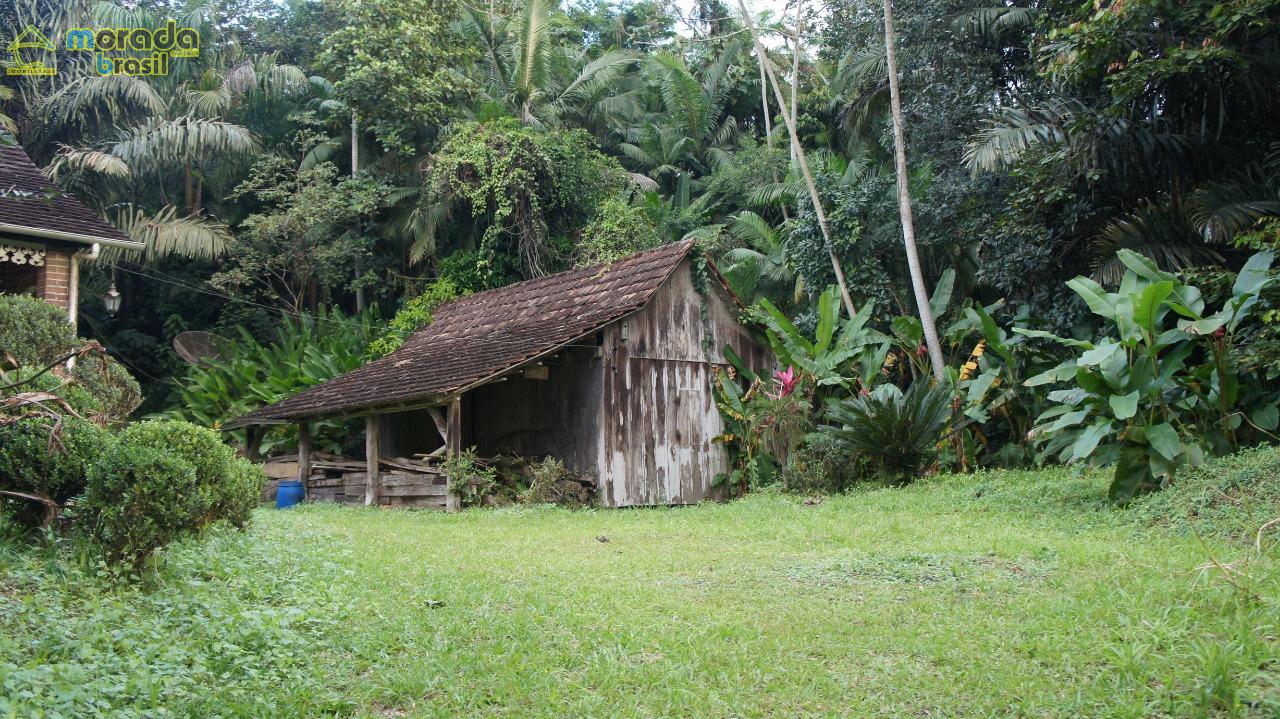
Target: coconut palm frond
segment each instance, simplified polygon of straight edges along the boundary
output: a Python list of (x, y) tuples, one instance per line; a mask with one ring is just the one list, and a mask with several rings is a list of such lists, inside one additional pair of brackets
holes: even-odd
[(44, 173), (51, 179), (57, 179), (59, 175), (69, 170), (79, 172), (91, 172), (115, 178), (125, 178), (131, 175), (129, 166), (121, 159), (110, 153), (88, 148), (78, 148), (63, 146)]
[(167, 104), (150, 84), (141, 78), (119, 75), (97, 76), (86, 75), (71, 81), (50, 95), (42, 104), (42, 111), (58, 124), (80, 124), (88, 117), (117, 119), (135, 112), (150, 115), (159, 115), (165, 111)]
[(672, 125), (680, 128), (687, 136), (701, 137), (710, 125), (710, 113), (702, 86), (689, 70), (683, 60), (669, 53), (661, 52), (651, 57), (651, 63), (660, 68), (661, 74), (659, 89)]
[(1046, 113), (1036, 110), (1027, 110), (1015, 108), (1008, 108), (999, 112), (996, 118), (972, 138), (965, 149), (964, 160), (973, 171), (995, 171), (1013, 162), (1024, 152), (1032, 146), (1044, 143), (1060, 143), (1067, 140), (1067, 135), (1060, 123), (1056, 122)]
[(801, 194), (806, 192), (805, 187), (800, 182), (781, 182), (760, 185), (748, 193), (747, 200), (750, 205), (758, 207), (775, 207), (785, 204), (793, 204)]
[(149, 261), (171, 256), (195, 259), (213, 259), (223, 256), (232, 237), (230, 230), (224, 224), (209, 218), (197, 216), (179, 216), (177, 208), (170, 205), (150, 216), (141, 208), (131, 205), (124, 205), (117, 210), (113, 223), (133, 240), (145, 244), (144, 256)]
[(749, 246), (757, 248), (773, 248), (778, 242), (776, 231), (765, 219), (755, 212), (744, 210), (738, 212), (728, 225), (728, 231), (731, 236)]
[(417, 206), (411, 216), (410, 226), (413, 239), (408, 252), (410, 264), (416, 264), (436, 254), (436, 240), (438, 228), (449, 220), (451, 209), (449, 203), (435, 203), (421, 204)]
[(1191, 217), (1207, 242), (1227, 242), (1237, 233), (1252, 228), (1261, 218), (1280, 215), (1280, 194), (1275, 186), (1270, 183), (1262, 167), (1257, 166), (1231, 181), (1211, 183), (1199, 189), (1192, 197), (1189, 203)]
[(994, 6), (965, 10), (952, 16), (953, 27), (976, 38), (995, 39), (1012, 30), (1022, 31), (1032, 27), (1041, 14), (1040, 9), (1010, 6)]
[(628, 176), (631, 182), (639, 189), (643, 192), (657, 192), (660, 186), (655, 180), (641, 173), (628, 172)]
[(111, 153), (120, 158), (134, 170), (150, 172), (187, 163), (202, 161), (217, 155), (258, 153), (260, 147), (258, 141), (248, 129), (232, 123), (193, 117), (181, 117), (170, 120), (150, 120), (122, 133), (122, 139), (112, 146)]

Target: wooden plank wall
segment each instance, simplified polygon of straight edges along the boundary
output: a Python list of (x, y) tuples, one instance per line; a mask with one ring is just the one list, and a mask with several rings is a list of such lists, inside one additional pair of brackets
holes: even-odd
[(769, 361), (768, 353), (736, 319), (738, 310), (714, 279), (709, 279), (706, 298), (695, 289), (689, 260), (685, 260), (642, 310), (606, 328), (603, 340), (603, 380), (599, 419), (601, 440), (597, 461), (600, 468), (600, 500), (608, 506), (655, 505), (693, 503), (712, 496), (715, 476), (728, 470), (725, 449), (711, 440), (724, 431), (712, 392), (713, 368), (725, 362), (721, 348), (728, 343), (752, 368), (764, 368)]
[[(423, 474), (400, 472), (380, 472), (379, 479), (380, 491), (376, 503), (381, 506), (432, 509), (444, 510), (446, 506), (446, 480), (443, 473)], [(347, 472), (337, 476), (312, 475), (307, 484), (307, 497), (314, 501), (329, 501), (361, 505), (365, 504), (367, 483), (365, 472)]]

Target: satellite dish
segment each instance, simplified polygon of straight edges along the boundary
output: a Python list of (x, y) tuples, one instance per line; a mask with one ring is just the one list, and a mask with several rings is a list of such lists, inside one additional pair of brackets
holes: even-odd
[(206, 359), (221, 359), (217, 345), (225, 340), (219, 336), (205, 331), (189, 331), (178, 334), (173, 341), (174, 350), (187, 362), (194, 365), (202, 364)]

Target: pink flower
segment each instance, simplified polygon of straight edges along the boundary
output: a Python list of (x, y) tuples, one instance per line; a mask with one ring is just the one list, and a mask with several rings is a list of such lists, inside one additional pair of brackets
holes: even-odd
[(798, 383), (799, 379), (793, 367), (789, 367), (784, 371), (775, 371), (773, 375), (774, 380), (778, 383), (779, 389), (779, 397), (785, 397), (790, 395), (795, 389)]

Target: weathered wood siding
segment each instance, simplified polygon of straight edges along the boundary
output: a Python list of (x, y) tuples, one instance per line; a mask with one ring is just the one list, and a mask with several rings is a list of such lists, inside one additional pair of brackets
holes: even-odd
[[(594, 346), (567, 347), (544, 362), (547, 379), (530, 379), (517, 372), (503, 381), (478, 387), (467, 395), (470, 404), (463, 414), (469, 430), (465, 435), (481, 456), (509, 454), (525, 457), (556, 456), (573, 472), (595, 476), (598, 439), (595, 408), (600, 404), (600, 361)], [(579, 344), (594, 345), (594, 339)]]
[[(381, 506), (443, 510), (446, 508), (446, 480), (443, 471), (429, 473), (381, 472), (379, 480), (379, 493), (374, 503)], [(364, 504), (366, 500), (366, 474), (361, 472), (347, 472), (338, 476), (312, 475), (307, 483), (307, 497), (312, 501), (327, 501), (351, 504)]]
[(693, 503), (712, 496), (715, 477), (728, 469), (725, 449), (711, 440), (724, 430), (712, 393), (713, 367), (726, 365), (721, 348), (727, 344), (751, 366), (762, 369), (769, 357), (736, 318), (738, 310), (716, 281), (708, 277), (705, 295), (695, 288), (690, 260), (685, 259), (642, 310), (605, 328), (602, 343), (602, 389), (599, 408), (599, 444), (600, 501), (607, 506), (659, 505)]
[(383, 456), (392, 457), (410, 457), (418, 453), (428, 453), (442, 446), (443, 442), (434, 422), (425, 409), (382, 414), (380, 418), (380, 450)]

